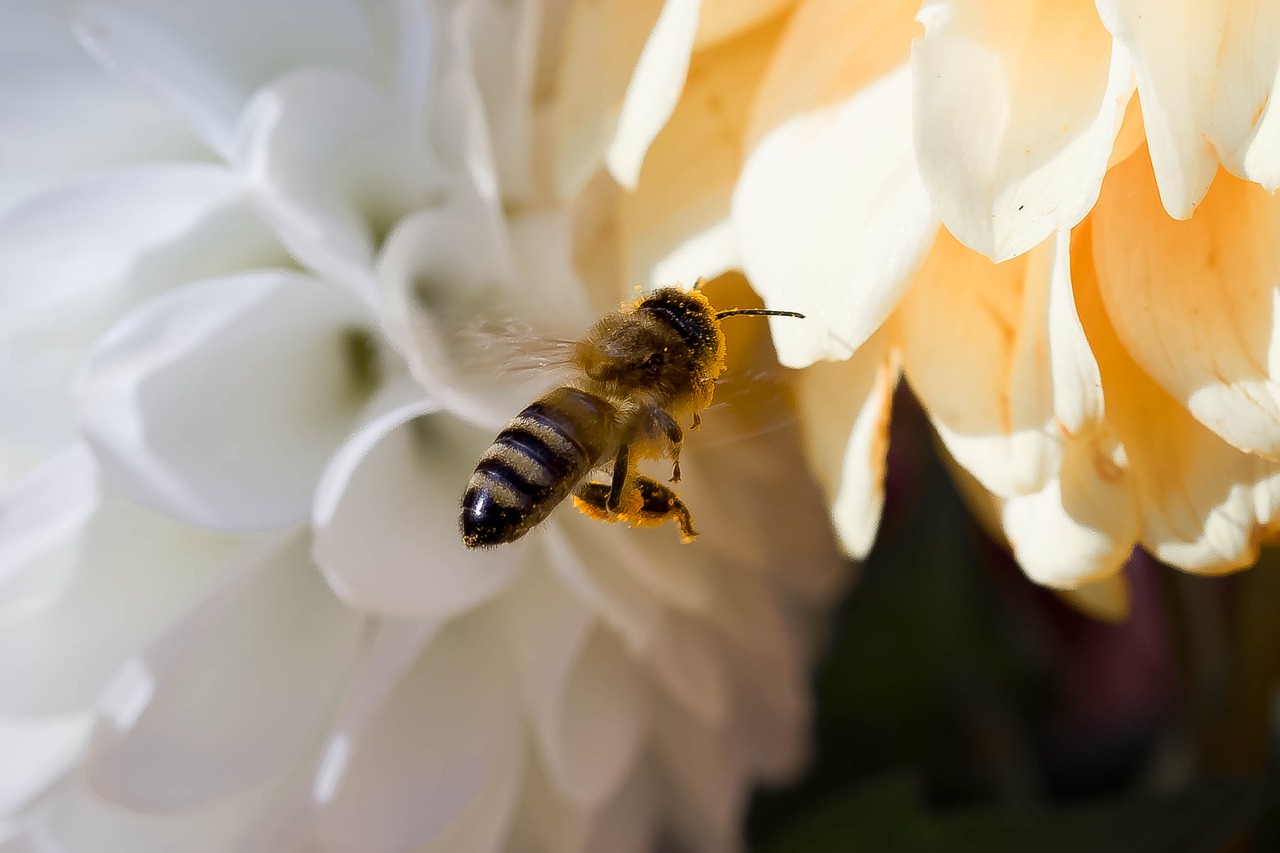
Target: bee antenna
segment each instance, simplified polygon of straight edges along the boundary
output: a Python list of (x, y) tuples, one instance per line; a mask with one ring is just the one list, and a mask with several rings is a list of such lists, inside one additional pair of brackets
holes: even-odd
[(716, 321), (732, 316), (744, 315), (749, 316), (772, 316), (791, 317), (804, 319), (805, 315), (797, 312), (789, 311), (780, 311), (761, 309), (744, 309), (741, 308), (722, 311), (716, 313), (715, 317)]

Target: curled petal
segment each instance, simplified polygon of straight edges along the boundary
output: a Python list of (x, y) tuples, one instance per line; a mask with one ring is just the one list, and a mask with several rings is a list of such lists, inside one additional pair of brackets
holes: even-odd
[(618, 119), (617, 127), (605, 152), (605, 162), (611, 174), (625, 188), (634, 189), (647, 151), (675, 109), (685, 83), (693, 48), (702, 0), (667, 0), (635, 64)]
[(1117, 131), (1133, 88), (1131, 67), (1124, 51), (1114, 46), (1090, 5), (1062, 0), (1036, 0), (1009, 6), (996, 0), (928, 0), (919, 13), (927, 31), (912, 49), (916, 146), (921, 173), (945, 225), (963, 243), (999, 263), (1031, 249), (1057, 229), (1070, 229), (1085, 216), (1096, 200)]
[(141, 503), (206, 528), (240, 530), (278, 527), (305, 518), (315, 484), (328, 457), (356, 423), (372, 391), (364, 365), (368, 318), (359, 304), (344, 291), (289, 272), (264, 272), (189, 284), (138, 309), (99, 341), (76, 385), (76, 395), (82, 428), (113, 483)]

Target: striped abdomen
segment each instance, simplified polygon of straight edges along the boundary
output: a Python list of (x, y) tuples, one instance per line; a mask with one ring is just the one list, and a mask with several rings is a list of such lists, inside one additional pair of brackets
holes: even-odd
[(528, 406), (505, 427), (479, 462), (463, 496), (461, 517), (462, 537), (467, 547), (481, 547), (515, 541), (543, 520), (603, 458), (615, 442), (617, 411), (608, 401), (575, 388), (563, 387), (552, 390)]

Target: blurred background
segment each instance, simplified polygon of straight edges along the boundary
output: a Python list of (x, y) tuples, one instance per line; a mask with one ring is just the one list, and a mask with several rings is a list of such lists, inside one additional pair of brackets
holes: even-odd
[(876, 547), (836, 616), (814, 680), (817, 697), (812, 764), (795, 786), (757, 795), (749, 815), (751, 850), (772, 853), (820, 851), (1280, 851), (1280, 788), (1276, 763), (1280, 712), (1274, 699), (1280, 660), (1280, 554), (1266, 551), (1255, 568), (1232, 576), (1208, 579), (1177, 572), (1136, 550), (1127, 569), (1132, 598), (1130, 617), (1114, 624), (1089, 617), (1025, 578), (1002, 546), (989, 538), (955, 489), (916, 401), (902, 388), (894, 405), (885, 513)]

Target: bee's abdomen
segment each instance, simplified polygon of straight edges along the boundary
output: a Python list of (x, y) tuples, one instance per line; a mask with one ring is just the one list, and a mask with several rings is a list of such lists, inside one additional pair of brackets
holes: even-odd
[(602, 398), (574, 388), (562, 387), (549, 392), (525, 408), (499, 435), (479, 461), (462, 499), (461, 521), (463, 542), (469, 547), (481, 547), (515, 541), (543, 520), (598, 463), (612, 442), (616, 416), (616, 409)]

